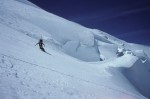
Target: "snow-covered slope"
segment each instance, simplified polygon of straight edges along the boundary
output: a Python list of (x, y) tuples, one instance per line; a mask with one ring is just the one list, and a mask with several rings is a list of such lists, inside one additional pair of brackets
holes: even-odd
[[(63, 51), (72, 56), (85, 61), (98, 61), (100, 57), (99, 58), (99, 53), (97, 41), (98, 40), (112, 44), (113, 43), (121, 43), (116, 41), (119, 40), (115, 38), (111, 39), (110, 40), (110, 35), (107, 34), (101, 31), (89, 29), (82, 26), (69, 21), (55, 15), (46, 12), (33, 6), (27, 6), (29, 5), (24, 6), (25, 4), (26, 3), (21, 3), (13, 0), (9, 0), (9, 4), (7, 0), (1, 0), (1, 7), (0, 11), (1, 17), (1, 23), (2, 23), (21, 32), (29, 35), (35, 38), (40, 38), (41, 34), (45, 37), (47, 37), (45, 39), (50, 42), (54, 42), (53, 39), (57, 41), (55, 44), (60, 46)], [(19, 23), (19, 26), (16, 24), (15, 23)], [(39, 26), (40, 28), (41, 31), (39, 31)], [(26, 27), (24, 26), (26, 23)]]
[[(139, 83), (138, 75), (142, 81), (142, 78), (150, 75), (149, 70), (149, 66), (150, 48), (145, 46), (127, 43), (99, 30), (94, 29), (90, 29), (57, 16), (53, 14), (47, 12), (39, 8), (33, 4), (25, 0), (1, 0), (0, 3), (0, 70), (0, 99), (148, 99), (145, 97), (150, 97), (147, 93), (150, 89), (149, 85), (148, 87), (149, 80), (143, 79), (145, 83)], [(38, 46), (34, 46), (38, 41), (42, 37), (46, 46), (45, 48), (47, 52), (53, 54), (51, 55), (47, 54), (41, 51)], [(139, 74), (138, 72), (139, 66), (143, 66)], [(122, 57), (119, 53), (123, 53)], [(142, 74), (142, 71), (147, 72)], [(142, 89), (141, 86), (145, 86)], [(119, 52), (116, 54), (117, 50)], [(139, 64), (138, 66), (134, 64)]]

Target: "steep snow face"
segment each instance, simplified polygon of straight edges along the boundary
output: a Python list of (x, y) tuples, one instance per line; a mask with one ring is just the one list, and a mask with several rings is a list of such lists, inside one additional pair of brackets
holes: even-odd
[[(37, 40), (27, 35), (17, 31), (5, 25), (0, 24), (0, 29), (4, 32), (0, 32), (0, 45), (2, 46), (0, 49), (0, 79), (1, 77), (0, 86), (0, 98), (5, 99), (44, 99), (42, 98), (49, 99), (49, 98), (56, 99), (67, 99), (65, 98), (74, 99), (97, 99), (100, 97), (106, 99), (110, 97), (116, 99), (128, 98), (135, 99), (147, 99), (141, 95), (135, 89), (121, 73), (115, 69), (111, 69), (110, 67), (113, 62), (117, 65), (117, 62), (129, 58), (122, 64), (129, 63), (125, 65), (131, 65), (137, 59), (134, 57), (129, 55), (122, 57), (118, 60), (117, 58), (115, 63), (114, 60), (108, 62), (109, 64), (104, 64), (98, 63), (99, 64), (89, 63), (83, 62), (70, 57), (60, 52), (53, 50), (46, 42), (47, 48), (47, 52), (51, 52), (52, 56), (42, 52), (37, 48), (33, 46)], [(121, 61), (117, 67), (122, 66)]]
[(147, 61), (146, 60), (143, 64), (142, 61), (140, 59), (134, 63), (132, 67), (124, 69), (123, 73), (127, 76), (127, 77), (133, 84), (137, 89), (138, 87), (139, 92), (140, 92), (146, 96), (150, 98), (149, 91), (150, 93), (150, 86), (149, 88), (150, 80), (150, 63)]
[[(100, 53), (98, 50), (98, 46), (97, 41), (101, 41), (103, 42), (117, 44), (118, 46), (118, 43), (122, 42), (122, 41), (111, 36), (101, 31), (93, 29), (89, 29), (84, 27), (80, 25), (64, 19), (55, 15), (33, 6), (24, 6), (25, 4), (29, 4), (29, 2), (25, 0), (19, 0), (19, 2), (13, 0), (5, 1), (7, 0), (2, 0), (0, 1), (1, 5), (0, 14), (1, 23), (5, 24), (14, 29), (21, 32), (31, 36), (35, 38), (40, 38), (43, 34), (43, 38), (47, 41), (51, 43), (51, 45), (56, 45), (66, 53), (72, 56), (85, 61), (99, 61), (100, 59)], [(42, 31), (39, 32), (38, 29), (39, 26)], [(74, 48), (70, 50), (72, 51), (68, 51), (68, 48)], [(22, 26), (26, 23), (26, 27)]]
[[(149, 47), (146, 47), (133, 44), (129, 44), (110, 35), (101, 31), (94, 29), (89, 29), (82, 26), (78, 24), (68, 21), (62, 18), (47, 12), (41, 9), (31, 5), (27, 2), (23, 0), (19, 1), (13, 0), (1, 0), (0, 3), (0, 58), (0, 99), (99, 99), (100, 97), (103, 99), (148, 99), (137, 91), (137, 88), (142, 85), (141, 83), (136, 86), (132, 85), (132, 80), (126, 78), (120, 69), (121, 68), (129, 68), (133, 66), (139, 58), (143, 63), (143, 57), (149, 60)], [(47, 54), (39, 50), (38, 46), (34, 46), (38, 41), (41, 35), (44, 40), (46, 51), (52, 55)], [(133, 54), (126, 53), (121, 57), (117, 57), (116, 52), (119, 46), (126, 51), (130, 49)], [(134, 70), (138, 70), (139, 67), (134, 66)], [(133, 75), (132, 78), (137, 78), (137, 76)], [(145, 95), (145, 91), (142, 90), (143, 94)], [(101, 62), (100, 59), (105, 61)], [(146, 76), (141, 74), (140, 76)]]

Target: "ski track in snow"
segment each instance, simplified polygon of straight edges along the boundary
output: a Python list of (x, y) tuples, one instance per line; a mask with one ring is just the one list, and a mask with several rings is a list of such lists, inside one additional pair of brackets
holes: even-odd
[(137, 99), (142, 99), (140, 97), (142, 96), (137, 96), (129, 93), (126, 91), (121, 90), (117, 89), (102, 85), (97, 84), (93, 82), (79, 78), (76, 77), (69, 74), (66, 74), (62, 72), (49, 68), (47, 68), (43, 66), (42, 66), (32, 63), (19, 59), (16, 58), (11, 56), (5, 55), (1, 53), (0, 54), (3, 56), (5, 56), (14, 60), (17, 60), (30, 65), (33, 66), (45, 69), (50, 70), (50, 71), (58, 73), (58, 74), (73, 78), (74, 79), (85, 82), (91, 84), (96, 85), (98, 87), (104, 87), (106, 89), (115, 91), (128, 95), (133, 97)]

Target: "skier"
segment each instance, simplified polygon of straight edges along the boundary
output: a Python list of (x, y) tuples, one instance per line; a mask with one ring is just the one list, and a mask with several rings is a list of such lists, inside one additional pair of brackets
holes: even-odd
[(44, 44), (42, 39), (38, 40), (40, 41), (35, 45), (35, 47), (38, 43), (40, 48), (43, 52), (46, 52), (44, 48), (43, 49), (43, 44), (45, 48), (45, 44)]

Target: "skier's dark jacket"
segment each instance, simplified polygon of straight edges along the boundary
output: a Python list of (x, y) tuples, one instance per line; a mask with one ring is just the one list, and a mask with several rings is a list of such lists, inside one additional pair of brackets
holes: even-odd
[(45, 44), (44, 44), (42, 39), (39, 40), (39, 41), (35, 46), (38, 44), (39, 44), (40, 49), (45, 52), (45, 49), (43, 48), (43, 44), (45, 48)]

